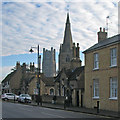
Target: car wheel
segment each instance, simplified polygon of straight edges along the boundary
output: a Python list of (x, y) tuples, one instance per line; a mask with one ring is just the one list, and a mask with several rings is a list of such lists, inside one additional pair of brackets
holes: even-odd
[(8, 101), (10, 99), (6, 98), (3, 100), (7, 101), (6, 100)]

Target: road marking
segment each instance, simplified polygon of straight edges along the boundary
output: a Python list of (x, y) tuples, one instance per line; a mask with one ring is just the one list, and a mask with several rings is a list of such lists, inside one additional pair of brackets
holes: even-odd
[(40, 112), (45, 115), (54, 116), (58, 118), (58, 117), (61, 118), (65, 118), (59, 115), (50, 114), (45, 112)]

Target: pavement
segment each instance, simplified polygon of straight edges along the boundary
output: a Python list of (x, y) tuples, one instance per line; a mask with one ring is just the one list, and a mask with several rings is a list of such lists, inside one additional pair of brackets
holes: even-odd
[[(97, 111), (97, 109), (93, 109), (82, 107), (75, 107), (73, 106), (64, 108), (64, 105), (55, 104), (49, 103), (42, 103), (42, 107), (44, 107), (56, 109), (67, 110), (68, 111), (79, 112), (84, 113), (97, 115), (102, 116), (110, 117), (120, 119), (120, 114), (118, 114), (118, 112), (109, 111), (105, 110), (99, 110), (99, 114)], [(31, 105), (36, 105), (37, 107), (37, 103), (33, 102), (32, 101)], [(41, 106), (40, 104), (39, 106)]]

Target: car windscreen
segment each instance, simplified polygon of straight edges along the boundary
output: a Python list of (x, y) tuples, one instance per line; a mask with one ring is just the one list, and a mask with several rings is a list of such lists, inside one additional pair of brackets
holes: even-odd
[(21, 97), (31, 97), (27, 94), (22, 94)]

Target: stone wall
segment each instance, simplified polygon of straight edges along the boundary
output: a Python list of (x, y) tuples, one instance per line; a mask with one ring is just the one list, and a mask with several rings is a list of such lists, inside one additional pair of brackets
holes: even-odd
[[(55, 96), (50, 95), (52, 96), (48, 95), (43, 95), (42, 98), (42, 102), (51, 103), (52, 103), (53, 97)], [(56, 104), (64, 104), (65, 97), (63, 96), (56, 96)]]

